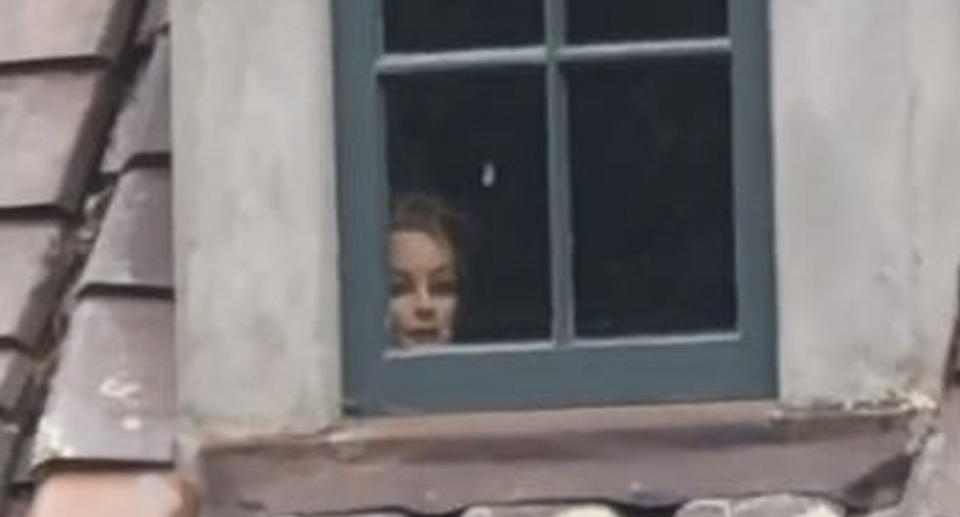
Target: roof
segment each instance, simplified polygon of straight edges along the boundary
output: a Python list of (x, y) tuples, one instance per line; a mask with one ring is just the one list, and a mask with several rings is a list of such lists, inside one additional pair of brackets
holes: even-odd
[(0, 0), (0, 127), (0, 255), (0, 282), (6, 287), (0, 291), (0, 472), (11, 473), (1, 480), (15, 496), (8, 506), (12, 515), (24, 510), (32, 481), (31, 468), (69, 461), (172, 465), (174, 432), (173, 303), (170, 172), (169, 23), (166, 0)]

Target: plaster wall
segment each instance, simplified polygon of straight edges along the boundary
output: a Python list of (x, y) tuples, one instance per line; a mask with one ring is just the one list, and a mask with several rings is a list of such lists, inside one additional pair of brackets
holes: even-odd
[(338, 289), (329, 5), (324, 0), (173, 0), (173, 77), (178, 350), (180, 404), (187, 425), (208, 431), (254, 433), (314, 431), (338, 417), (340, 390)]
[(960, 4), (956, 0), (774, 0), (771, 5), (776, 224), (781, 398), (790, 405), (862, 401), (873, 402), (908, 398), (916, 402), (939, 397), (957, 298), (957, 271), (960, 257)]

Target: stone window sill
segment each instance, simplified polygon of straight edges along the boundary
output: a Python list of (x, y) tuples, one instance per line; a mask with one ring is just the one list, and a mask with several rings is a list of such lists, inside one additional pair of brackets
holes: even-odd
[(718, 403), (344, 420), (336, 429), (310, 437), (273, 437), (252, 442), (208, 442), (201, 450), (198, 473), (205, 488), (204, 499), (218, 509), (232, 511), (265, 511), (271, 514), (359, 511), (398, 508), (425, 513), (449, 512), (475, 504), (504, 504), (545, 501), (607, 501), (642, 507), (668, 506), (699, 498), (744, 496), (762, 493), (802, 493), (831, 499), (855, 509), (869, 509), (897, 502), (911, 466), (909, 412), (788, 414), (771, 402)]

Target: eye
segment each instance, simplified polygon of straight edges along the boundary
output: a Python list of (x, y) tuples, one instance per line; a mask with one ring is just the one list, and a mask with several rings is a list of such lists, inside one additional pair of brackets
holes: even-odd
[(390, 291), (391, 297), (399, 297), (410, 293), (413, 289), (413, 284), (407, 278), (400, 276), (396, 276), (391, 279)]
[(457, 282), (453, 279), (440, 279), (442, 280), (435, 281), (431, 287), (431, 291), (436, 295), (441, 296), (454, 296), (457, 292)]

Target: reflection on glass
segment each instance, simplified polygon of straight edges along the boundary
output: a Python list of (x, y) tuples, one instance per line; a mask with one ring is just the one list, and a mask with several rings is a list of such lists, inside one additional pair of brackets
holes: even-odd
[(696, 62), (651, 65), (646, 67), (586, 69), (572, 73), (570, 80), (571, 160), (575, 253), (576, 326), (579, 335), (593, 337), (666, 332), (730, 329), (736, 325), (732, 213), (730, 88), (728, 65), (723, 62)]
[(389, 52), (432, 51), (482, 47), (519, 45), (540, 43), (543, 39), (543, 0), (384, 0), (385, 49)]
[[(392, 297), (391, 317), (398, 346), (447, 341), (481, 343), (546, 338), (550, 327), (545, 118), (543, 74), (538, 71), (497, 72), (425, 75), (391, 78), (384, 83), (387, 126), (387, 164), (394, 207), (394, 228), (410, 227), (406, 198), (417, 200), (416, 218), (434, 231), (392, 232), (390, 245), (393, 274), (403, 260), (405, 269), (416, 260), (421, 274), (420, 295), (442, 293), (443, 304), (436, 304), (434, 328), (405, 336), (400, 325), (402, 313), (414, 315), (412, 305), (401, 305), (399, 296)], [(394, 275), (393, 293), (416, 292), (416, 285)], [(457, 225), (443, 223), (449, 217)], [(456, 225), (456, 231), (445, 230)]]
[(723, 0), (567, 0), (568, 40), (575, 43), (713, 36), (719, 36), (727, 34), (727, 2)]

